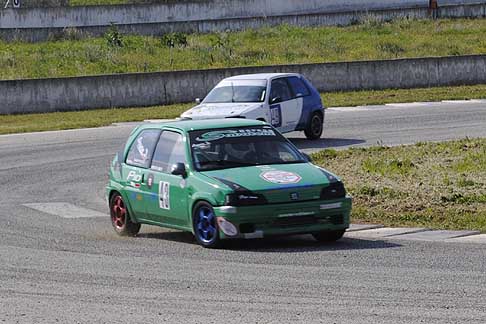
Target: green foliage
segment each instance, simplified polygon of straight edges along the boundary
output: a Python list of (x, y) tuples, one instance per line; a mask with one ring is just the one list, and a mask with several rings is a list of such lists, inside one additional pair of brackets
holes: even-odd
[(122, 35), (119, 31), (117, 26), (116, 25), (112, 23), (110, 27), (106, 33), (105, 34), (105, 38), (107, 42), (108, 45), (113, 48), (119, 48), (124, 46), (123, 36)]
[[(286, 25), (230, 33), (192, 34), (172, 33), (159, 37), (124, 35), (113, 25), (104, 37), (92, 38), (76, 29), (67, 29), (54, 37), (52, 41), (37, 43), (16, 42), (8, 43), (0, 41), (0, 59), (11, 57), (15, 57), (15, 64), (2, 65), (0, 72), (0, 79), (36, 78), (135, 72), (214, 68), (234, 66), (251, 66), (365, 60), (411, 57), (486, 53), (486, 43), (483, 36), (486, 32), (486, 19), (431, 20), (399, 20), (392, 22), (369, 22), (347, 27), (308, 27), (304, 28)], [(97, 57), (92, 55), (94, 48), (99, 48)], [(380, 97), (380, 100), (394, 100), (391, 93), (389, 98)], [(171, 57), (171, 60), (162, 58)]]
[[(231, 38), (231, 34), (226, 32), (222, 33), (216, 33), (209, 36), (209, 43), (212, 51), (219, 51), (223, 58), (223, 61), (230, 62), (234, 57), (234, 43)], [(214, 55), (210, 57), (213, 64), (215, 61)]]
[[(355, 221), (377, 222), (390, 226), (414, 226), (449, 229), (476, 229), (486, 233), (486, 170), (479, 161), (486, 159), (486, 139), (467, 139), (462, 140), (438, 143), (419, 143), (415, 145), (392, 147), (385, 149), (379, 148), (350, 149), (341, 151), (332, 159), (320, 159), (315, 162), (340, 175), (353, 198), (353, 217)], [(467, 173), (456, 167), (471, 159), (479, 162), (473, 165), (467, 162)]]
[(364, 171), (371, 173), (379, 174), (383, 176), (388, 176), (396, 174), (403, 175), (408, 175), (415, 166), (415, 164), (407, 158), (403, 159), (399, 158), (394, 158), (389, 160), (385, 160), (380, 158), (368, 158), (362, 162), (362, 167)]
[(175, 47), (180, 46), (184, 47), (188, 45), (187, 35), (183, 33), (179, 32), (176, 32), (172, 33), (164, 34), (161, 38), (161, 43), (165, 46), (170, 48), (174, 48)]
[(384, 41), (386, 42), (381, 42), (377, 44), (377, 49), (382, 52), (386, 55), (388, 54), (394, 56), (394, 57), (398, 57), (403, 53), (405, 52), (405, 49), (400, 45), (396, 43), (392, 42)]
[(338, 152), (334, 149), (327, 149), (314, 153), (313, 153), (311, 157), (312, 157), (312, 160), (317, 161), (322, 161), (324, 160), (336, 158), (338, 156)]

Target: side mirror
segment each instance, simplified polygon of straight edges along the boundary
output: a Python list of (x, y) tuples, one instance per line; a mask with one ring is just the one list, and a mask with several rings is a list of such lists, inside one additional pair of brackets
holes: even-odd
[(201, 99), (200, 98), (196, 98), (195, 100), (196, 104), (200, 104), (201, 103)]
[(281, 102), (281, 97), (277, 96), (277, 97), (272, 98), (270, 102), (272, 104), (276, 103)]
[(187, 173), (184, 162), (183, 164), (180, 162), (173, 165), (171, 170), (171, 174), (175, 175), (179, 175), (183, 177), (183, 178), (187, 177)]

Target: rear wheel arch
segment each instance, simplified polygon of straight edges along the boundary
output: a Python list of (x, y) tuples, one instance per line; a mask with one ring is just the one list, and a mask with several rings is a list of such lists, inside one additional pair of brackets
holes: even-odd
[(128, 199), (120, 190), (116, 189), (112, 189), (109, 194), (108, 199), (108, 204), (110, 204), (112, 198), (115, 194), (119, 194), (123, 199), (125, 203), (129, 213), (128, 214), (132, 222), (137, 223), (138, 223), (138, 221), (131, 208), (130, 202)]
[(114, 194), (118, 194), (122, 195), (121, 194), (118, 190), (114, 189), (113, 189), (109, 192), (108, 201), (112, 201), (111, 200)]
[(320, 108), (319, 110), (315, 110), (311, 112), (305, 125), (304, 132), (307, 138), (313, 140), (319, 139), (322, 135), (324, 125), (324, 113)]
[(110, 217), (112, 225), (116, 233), (121, 236), (136, 236), (140, 230), (141, 224), (136, 222), (133, 222), (130, 213), (129, 207), (126, 200), (120, 192), (113, 190), (110, 194), (109, 206), (110, 208)]
[[(320, 109), (316, 109), (312, 111), (311, 112), (309, 116), (310, 119), (315, 113), (316, 115), (316, 113), (320, 115), (320, 118), (321, 116), (324, 121), (324, 114), (323, 110), (319, 108)], [(309, 121), (310, 123), (310, 120)]]

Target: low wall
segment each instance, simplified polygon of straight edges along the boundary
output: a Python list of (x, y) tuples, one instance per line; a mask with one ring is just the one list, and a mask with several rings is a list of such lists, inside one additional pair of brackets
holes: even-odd
[[(124, 34), (130, 34), (159, 36), (170, 32), (199, 33), (245, 30), (248, 29), (257, 29), (266, 26), (277, 26), (282, 24), (286, 24), (298, 26), (342, 26), (351, 24), (372, 17), (377, 20), (387, 21), (399, 18), (407, 18), (424, 19), (429, 17), (429, 12), (427, 8), (412, 8), (407, 10), (399, 9), (380, 10), (356, 12), (308, 14), (247, 18), (192, 21), (157, 23), (146, 23), (117, 25), (118, 30)], [(17, 40), (21, 40), (31, 42), (36, 42), (66, 37), (70, 30), (63, 28), (23, 28), (21, 29), (0, 29), (0, 38), (8, 41)], [(95, 36), (103, 36), (107, 31), (110, 26), (90, 26), (88, 27), (76, 28), (78, 37)]]
[[(226, 18), (202, 20), (135, 23), (123, 24), (116, 24), (119, 31), (125, 34), (149, 35), (156, 36), (175, 31), (189, 33), (197, 32), (202, 33), (225, 31), (233, 31), (260, 28), (266, 26), (274, 26), (285, 24), (300, 26), (343, 26), (352, 24), (372, 17), (378, 21), (388, 21), (399, 18), (420, 19), (430, 18), (431, 13), (427, 7), (412, 7), (414, 8), (388, 9), (380, 9), (357, 11), (322, 13), (292, 14), (276, 16), (265, 16), (234, 18)], [(20, 40), (31, 42), (36, 42), (66, 37), (73, 30), (68, 30), (64, 27), (50, 27), (48, 28), (0, 28), (0, 38), (7, 41)], [(455, 18), (466, 17), (471, 18), (486, 17), (486, 2), (481, 4), (454, 5), (440, 6), (433, 16), (443, 18)], [(99, 36), (104, 35), (110, 26), (104, 25), (77, 27), (76, 37)]]
[(486, 55), (473, 55), (469, 56), (438, 57), (410, 59), (311, 64), (288, 65), (183, 71), (106, 75), (82, 77), (0, 81), (0, 114), (63, 111), (112, 107), (144, 106), (188, 102), (197, 97), (203, 98), (211, 88), (223, 78), (234, 75), (264, 72), (298, 72), (304, 75), (321, 91), (344, 91), (368, 89), (405, 88), (456, 85), (479, 84), (486, 83)]
[(120, 24), (128, 24), (209, 20), (233, 18), (242, 18), (316, 13), (398, 8), (423, 7), (428, 7), (428, 0), (288, 0), (215, 0), (202, 2), (180, 2), (164, 4), (132, 5), (118, 5), (67, 7), (37, 8), (0, 10), (0, 28), (48, 28), (83, 27), (109, 25), (113, 23)]

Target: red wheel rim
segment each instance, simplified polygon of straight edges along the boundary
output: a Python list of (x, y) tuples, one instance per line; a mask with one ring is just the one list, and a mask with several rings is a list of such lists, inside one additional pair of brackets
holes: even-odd
[(111, 217), (113, 225), (118, 229), (122, 229), (125, 225), (126, 217), (126, 208), (124, 204), (123, 200), (121, 196), (117, 196), (114, 200), (112, 206), (111, 213)]

